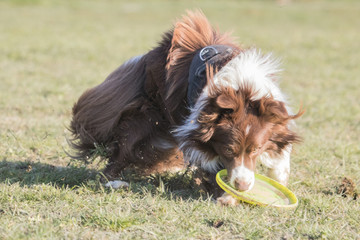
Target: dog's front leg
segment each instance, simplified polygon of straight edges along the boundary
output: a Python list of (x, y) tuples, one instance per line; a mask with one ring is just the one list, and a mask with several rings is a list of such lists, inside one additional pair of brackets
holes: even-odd
[(113, 152), (103, 172), (104, 176), (103, 181), (107, 182), (103, 186), (110, 188), (116, 189), (123, 188), (127, 188), (129, 187), (129, 183), (118, 179), (120, 176), (121, 171), (127, 166), (127, 164), (119, 148), (115, 143), (113, 147)]
[(217, 198), (216, 200), (217, 204), (224, 206), (235, 206), (239, 205), (239, 202), (241, 202), (229, 194), (225, 192), (222, 196)]
[(225, 192), (220, 188), (216, 182), (216, 173), (210, 173), (206, 171), (201, 169), (197, 169), (194, 175), (195, 185), (197, 185), (201, 190), (206, 192), (213, 196), (214, 199), (216, 199), (216, 203), (223, 206), (235, 206), (239, 204), (239, 201), (233, 197), (229, 194)]
[(290, 155), (292, 150), (292, 146), (288, 145), (285, 149), (282, 150), (281, 154), (274, 158), (272, 158), (268, 155), (270, 154), (264, 153), (260, 158), (261, 161), (268, 169), (267, 175), (271, 178), (277, 181), (286, 186), (288, 183), (289, 176), (290, 172)]

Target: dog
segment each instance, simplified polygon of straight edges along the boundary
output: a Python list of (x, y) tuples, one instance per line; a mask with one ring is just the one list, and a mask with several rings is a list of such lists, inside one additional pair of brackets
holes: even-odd
[(95, 155), (100, 147), (108, 161), (103, 174), (110, 180), (106, 186), (119, 187), (128, 183), (117, 181), (122, 170), (130, 166), (138, 168), (144, 172), (151, 171), (179, 170), (189, 163), (203, 170), (209, 180), (209, 191), (219, 192), (217, 200), (223, 204), (236, 204), (235, 199), (223, 192), (216, 190), (215, 173), (224, 167), (228, 170), (230, 184), (241, 191), (248, 191), (254, 186), (254, 174), (257, 157), (269, 170), (267, 175), (283, 184), (287, 184), (290, 171), (290, 155), (293, 144), (299, 141), (299, 137), (292, 129), (295, 119), (302, 115), (303, 111), (292, 114), (284, 96), (277, 84), (280, 63), (269, 54), (265, 55), (255, 48), (243, 48), (236, 44), (229, 34), (222, 34), (213, 28), (203, 13), (199, 10), (190, 12), (174, 24), (173, 29), (165, 33), (159, 45), (147, 53), (130, 59), (109, 75), (104, 82), (84, 92), (74, 106), (72, 120), (69, 128), (72, 134), (71, 145), (76, 151), (75, 157), (86, 160)]

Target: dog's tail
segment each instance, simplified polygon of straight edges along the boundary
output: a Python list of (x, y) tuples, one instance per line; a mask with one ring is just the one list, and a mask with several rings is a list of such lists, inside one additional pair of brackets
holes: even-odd
[(72, 110), (73, 116), (68, 130), (72, 133), (72, 137), (68, 140), (70, 145), (75, 151), (75, 153), (70, 153), (71, 157), (87, 161), (88, 159), (98, 155), (108, 158), (111, 154), (117, 132), (118, 134), (117, 124), (121, 117), (128, 112), (141, 105), (142, 93), (141, 89), (145, 78), (145, 69), (142, 56), (138, 56), (130, 60), (111, 73), (103, 83), (85, 92), (74, 105)]

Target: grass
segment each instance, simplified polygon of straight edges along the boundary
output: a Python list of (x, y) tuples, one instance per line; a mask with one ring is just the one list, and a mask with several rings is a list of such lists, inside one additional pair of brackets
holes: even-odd
[[(360, 203), (351, 196), (344, 197), (337, 191), (344, 177), (352, 179), (355, 184), (360, 185), (360, 148), (359, 61), (360, 23), (358, 16), (360, 5), (359, 1), (296, 1), (282, 7), (272, 1), (144, 1), (77, 1), (16, 0), (0, 1), (0, 239), (242, 239), (360, 239)], [(244, 204), (237, 207), (219, 207), (207, 196), (196, 191), (191, 184), (191, 175), (181, 174), (132, 178), (129, 190), (105, 190), (100, 183), (100, 166), (93, 165), (85, 167), (66, 156), (64, 149), (68, 149), (65, 136), (72, 105), (84, 90), (99, 83), (115, 68), (130, 57), (147, 51), (155, 46), (160, 37), (185, 11), (185, 9), (202, 8), (212, 22), (224, 31), (232, 30), (244, 46), (255, 46), (282, 58), (284, 70), (281, 85), (296, 110), (303, 103), (307, 113), (296, 122), (305, 142), (296, 147), (292, 159), (292, 174), (289, 186), (300, 199), (299, 207), (294, 211), (284, 212), (269, 208), (255, 208)]]

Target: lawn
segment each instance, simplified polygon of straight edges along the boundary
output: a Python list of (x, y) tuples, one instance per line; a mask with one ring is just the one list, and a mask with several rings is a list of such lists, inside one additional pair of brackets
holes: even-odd
[[(19, 0), (2, 0), (0, 4), (0, 239), (264, 239), (360, 239), (360, 201), (356, 194), (360, 192), (360, 137), (360, 51), (360, 1), (294, 1), (286, 5), (281, 5), (275, 1), (115, 1), (75, 0), (71, 1)], [(128, 58), (145, 52), (154, 47), (161, 37), (186, 10), (201, 8), (213, 24), (223, 31), (232, 31), (239, 43), (246, 47), (256, 46), (281, 58), (284, 70), (280, 84), (294, 109), (298, 109), (302, 103), (307, 113), (296, 122), (304, 142), (296, 146), (292, 158), (292, 173), (289, 186), (299, 198), (299, 207), (292, 211), (280, 211), (275, 209), (254, 207), (245, 204), (235, 207), (220, 207), (208, 197), (192, 188), (190, 173), (168, 174), (160, 176), (138, 177), (128, 174), (132, 184), (128, 190), (105, 190), (99, 181), (102, 163), (86, 166), (69, 158), (64, 152), (69, 149), (66, 141), (72, 106), (83, 91), (103, 81), (108, 74)], [(341, 185), (345, 177), (359, 188), (341, 194)]]

